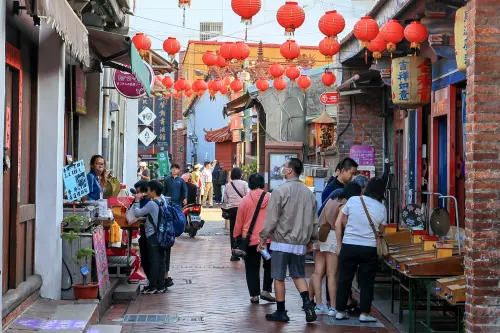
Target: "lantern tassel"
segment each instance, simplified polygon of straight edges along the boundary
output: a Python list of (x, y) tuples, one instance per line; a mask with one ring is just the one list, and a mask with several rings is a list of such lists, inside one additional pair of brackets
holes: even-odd
[(369, 63), (368, 62), (368, 53), (366, 49), (365, 51), (365, 64)]

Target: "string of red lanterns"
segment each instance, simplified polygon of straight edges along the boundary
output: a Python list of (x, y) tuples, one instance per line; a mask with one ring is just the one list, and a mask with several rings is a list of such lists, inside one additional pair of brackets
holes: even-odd
[(261, 9), (261, 0), (231, 0), (231, 6), (233, 10), (237, 15), (241, 17), (241, 22), (247, 25), (251, 25), (253, 16), (255, 16)]
[(383, 38), (387, 43), (386, 49), (390, 52), (392, 58), (392, 54), (396, 49), (396, 45), (402, 41), (404, 37), (404, 27), (396, 20), (390, 20), (384, 24), (380, 30)]
[(285, 35), (293, 35), (296, 29), (303, 25), (305, 18), (305, 13), (302, 7), (298, 6), (298, 2), (291, 1), (287, 1), (285, 4), (278, 9), (276, 17), (278, 22), (285, 30)]

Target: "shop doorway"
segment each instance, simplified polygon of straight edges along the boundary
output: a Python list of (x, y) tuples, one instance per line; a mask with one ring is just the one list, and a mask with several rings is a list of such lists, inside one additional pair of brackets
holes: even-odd
[(10, 159), (12, 155), (12, 144), (11, 140), (12, 122), (13, 87), (13, 72), (7, 64), (6, 69), (5, 92), (6, 90), (5, 103), (4, 134), (4, 147), (3, 184), (3, 253), (3, 265), (2, 269), (3, 273), (2, 278), (2, 294), (8, 291), (9, 269), (9, 255), (11, 215), (11, 176)]

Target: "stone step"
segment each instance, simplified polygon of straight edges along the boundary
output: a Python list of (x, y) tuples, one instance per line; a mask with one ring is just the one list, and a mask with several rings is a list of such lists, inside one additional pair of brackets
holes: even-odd
[(116, 300), (135, 300), (138, 296), (140, 292), (140, 284), (135, 284), (123, 283), (118, 285), (114, 291), (113, 295), (113, 299)]
[(122, 329), (122, 326), (118, 325), (92, 325), (84, 332), (89, 333), (121, 333)]

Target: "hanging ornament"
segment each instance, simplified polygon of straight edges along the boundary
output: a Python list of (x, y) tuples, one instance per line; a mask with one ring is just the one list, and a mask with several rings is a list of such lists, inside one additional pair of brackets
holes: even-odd
[(253, 16), (254, 16), (260, 11), (261, 7), (261, 0), (232, 0), (231, 5), (233, 10), (237, 15), (241, 17), (241, 22), (247, 25), (251, 25)]
[(298, 2), (288, 1), (284, 5), (279, 8), (277, 12), (277, 20), (280, 25), (285, 29), (285, 35), (293, 35), (296, 29), (298, 29), (304, 23), (305, 19), (305, 13), (302, 7), (298, 6)]
[(176, 38), (170, 37), (168, 37), (163, 43), (163, 47), (164, 51), (168, 54), (172, 62), (174, 60), (175, 56), (180, 50), (181, 46), (179, 42)]
[(311, 85), (311, 80), (309, 76), (304, 74), (300, 76), (297, 81), (297, 84), (301, 90), (302, 89), (305, 92)]
[(269, 89), (269, 82), (268, 80), (264, 78), (257, 79), (256, 86), (260, 93), (262, 93)]
[(374, 57), (376, 63), (378, 63), (378, 58), (379, 60), (382, 56), (382, 52), (386, 49), (386, 43), (380, 32), (379, 35), (374, 39), (368, 43), (367, 48), (367, 49), (373, 53), (373, 59)]
[(235, 79), (231, 82), (230, 86), (232, 91), (236, 93), (242, 91), (243, 89), (243, 82), (239, 79)]
[(150, 50), (152, 43), (151, 39), (146, 35), (144, 33), (138, 32), (132, 39), (132, 41), (134, 45), (139, 52), (139, 53), (143, 58), (146, 54), (146, 52)]
[(319, 46), (319, 50), (321, 54), (325, 56), (325, 60), (329, 62), (331, 62), (333, 58), (333, 56), (337, 54), (340, 50), (340, 45), (337, 40), (333, 38), (326, 37), (320, 42)]
[(290, 65), (286, 70), (286, 76), (291, 80), (289, 81), (293, 82), (298, 78), (300, 77), (300, 70), (294, 65)]
[(300, 56), (300, 48), (298, 44), (293, 40), (287, 40), (286, 42), (281, 45), (280, 50), (281, 55), (288, 61), (286, 62), (290, 62)]
[(164, 85), (167, 89), (171, 89), (174, 84), (174, 83), (173, 79), (169, 76), (165, 76), (162, 80), (162, 81), (163, 87)]
[(320, 19), (318, 25), (321, 32), (328, 37), (333, 38), (335, 37), (343, 31), (345, 27), (345, 21), (344, 17), (335, 10), (327, 11)]
[(175, 99), (179, 99), (181, 97), (181, 93), (177, 91), (174, 90), (173, 93), (173, 95)]
[(174, 87), (177, 92), (181, 92), (185, 90), (186, 88), (186, 84), (189, 82), (184, 78), (180, 78), (175, 82)]
[(323, 111), (320, 116), (312, 120), (313, 123), (315, 123), (315, 131), (316, 143), (318, 147), (324, 148), (328, 148), (333, 144), (334, 140), (334, 119), (325, 111)]
[(227, 95), (229, 92), (229, 88), (225, 86), (222, 86), (219, 91), (220, 94), (223, 95)]
[(250, 54), (250, 50), (248, 46), (245, 42), (241, 41), (238, 41), (231, 46), (231, 54), (233, 58), (241, 62), (243, 62), (247, 59)]
[(219, 51), (219, 55), (225, 59), (227, 61), (231, 61), (234, 57), (232, 56), (231, 49), (234, 43), (232, 42), (226, 42), (222, 44)]
[(274, 88), (278, 91), (280, 92), (285, 89), (286, 89), (287, 84), (284, 78), (282, 77), (278, 77), (274, 79), (273, 84)]
[(184, 93), (187, 98), (190, 98), (193, 94), (193, 90), (191, 89), (189, 89), (184, 92)]
[[(360, 19), (355, 25), (353, 31), (356, 38), (362, 42), (362, 48), (366, 48), (367, 44), (372, 40), (376, 38), (379, 32), (379, 28), (377, 22), (369, 16), (365, 16)], [(368, 54), (365, 49), (365, 63), (367, 63)]]
[(420, 43), (421, 43), (427, 39), (428, 35), (428, 31), (426, 27), (418, 21), (412, 21), (404, 30), (404, 37), (410, 42), (411, 42), (410, 48), (415, 49), (420, 49)]
[(281, 64), (277, 63), (272, 64), (269, 69), (269, 73), (272, 77), (277, 78), (275, 77), (280, 77), (285, 73), (285, 69), (284, 68)]
[(219, 55), (217, 59), (217, 67), (222, 68), (220, 69), (227, 67), (228, 65), (228, 63), (226, 59)]
[(233, 81), (234, 80), (235, 80), (234, 76), (230, 75), (229, 75), (225, 77), (224, 76), (223, 82), (223, 86), (229, 87)]
[(222, 83), (221, 79), (218, 78), (214, 80), (213, 79), (212, 84), (209, 88), (210, 89), (217, 92), (223, 87), (223, 81)]
[(324, 74), (322, 76), (322, 80), (323, 84), (327, 87), (329, 87), (334, 84), (335, 84), (336, 80), (336, 77), (330, 70), (326, 69)]
[(396, 49), (396, 44), (401, 42), (404, 37), (404, 27), (396, 20), (390, 20), (384, 24), (380, 30), (382, 37), (387, 43), (386, 49), (390, 52), (392, 58), (392, 54)]
[(199, 97), (203, 96), (203, 95), (208, 88), (208, 83), (201, 79), (197, 79), (193, 84), (193, 90), (197, 93)]
[(209, 69), (217, 64), (218, 56), (213, 51), (209, 50), (207, 50), (202, 56), (202, 60), (203, 62)]

